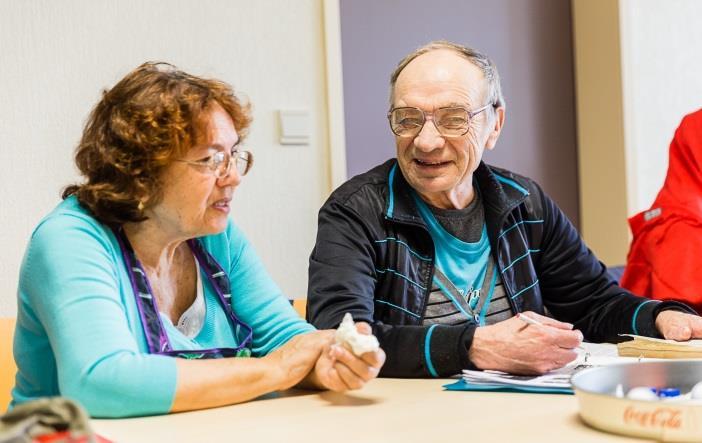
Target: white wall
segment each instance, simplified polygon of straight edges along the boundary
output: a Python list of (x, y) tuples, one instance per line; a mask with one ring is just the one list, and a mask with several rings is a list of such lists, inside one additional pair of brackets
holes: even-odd
[(702, 0), (572, 0), (573, 10), (577, 97), (578, 141), (582, 231), (588, 246), (608, 265), (624, 265), (631, 237), (626, 218), (649, 208), (663, 183), (668, 165), (668, 147), (675, 130), (683, 116), (702, 107)]
[[(4, 257), (0, 261), (0, 317), (16, 314), (16, 287), (20, 261), (33, 226), (59, 202), (60, 189), (78, 178), (71, 159), (88, 113), (98, 99), (102, 88), (108, 87), (145, 60), (166, 60), (189, 72), (223, 79), (248, 96), (254, 105), (254, 122), (248, 143), (257, 157), (254, 168), (235, 194), (233, 216), (248, 235), (277, 282), (290, 297), (303, 297), (306, 290), (308, 256), (315, 241), (317, 212), (329, 190), (322, 5), (320, 0), (298, 0), (291, 2), (272, 0), (149, 1), (123, 0), (22, 1), (0, 0), (0, 245)], [(308, 146), (283, 147), (277, 143), (276, 109), (309, 109), (312, 117), (311, 142)]]
[(620, 0), (620, 14), (622, 58), (622, 82), (624, 91), (625, 143), (629, 184), (628, 213), (632, 215), (650, 207), (664, 181), (668, 160), (668, 148), (674, 132), (683, 116), (702, 107), (702, 0)]

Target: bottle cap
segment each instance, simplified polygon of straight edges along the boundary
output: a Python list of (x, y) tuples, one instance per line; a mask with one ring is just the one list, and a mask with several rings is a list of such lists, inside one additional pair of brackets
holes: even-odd
[(669, 397), (675, 397), (680, 395), (680, 389), (678, 388), (659, 388), (655, 390), (655, 391), (658, 396), (662, 398)]

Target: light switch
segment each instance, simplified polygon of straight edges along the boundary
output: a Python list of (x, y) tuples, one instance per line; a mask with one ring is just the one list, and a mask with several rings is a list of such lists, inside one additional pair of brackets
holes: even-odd
[(305, 145), (309, 144), (310, 135), (309, 112), (306, 110), (279, 110), (280, 143), (284, 145)]

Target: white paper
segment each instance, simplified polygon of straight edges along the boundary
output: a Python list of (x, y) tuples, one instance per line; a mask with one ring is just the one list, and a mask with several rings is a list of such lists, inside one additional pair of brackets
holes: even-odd
[(607, 343), (600, 344), (594, 343), (581, 343), (581, 349), (576, 349), (578, 356), (575, 360), (562, 368), (555, 370), (543, 375), (533, 376), (514, 375), (498, 371), (485, 371), (463, 370), (463, 378), (466, 382), (477, 385), (521, 386), (537, 388), (571, 388), (570, 378), (579, 371), (588, 367), (609, 365), (619, 363), (640, 361), (636, 357), (618, 357), (616, 345)]

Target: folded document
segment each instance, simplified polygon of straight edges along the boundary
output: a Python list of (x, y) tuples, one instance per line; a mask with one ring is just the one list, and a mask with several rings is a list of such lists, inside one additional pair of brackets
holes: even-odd
[(613, 344), (582, 343), (582, 349), (578, 349), (578, 358), (561, 369), (555, 370), (543, 375), (529, 376), (515, 375), (497, 371), (484, 371), (464, 370), (459, 381), (443, 386), (448, 390), (517, 392), (569, 394), (573, 394), (570, 379), (577, 371), (594, 366), (599, 366), (627, 362), (634, 362), (639, 359), (632, 357), (621, 357), (617, 355), (617, 346)]
[(633, 338), (633, 340), (622, 342), (617, 345), (619, 356), (654, 358), (673, 359), (702, 358), (702, 340), (693, 340), (682, 342), (654, 338), (628, 334), (622, 334), (626, 336)]
[(515, 375), (494, 371), (480, 371), (464, 370), (461, 378), (458, 382), (444, 386), (448, 390), (491, 391), (518, 392), (547, 393), (556, 393), (571, 394), (573, 393), (570, 383), (570, 376), (563, 374), (553, 374), (551, 373), (539, 376), (525, 376)]

